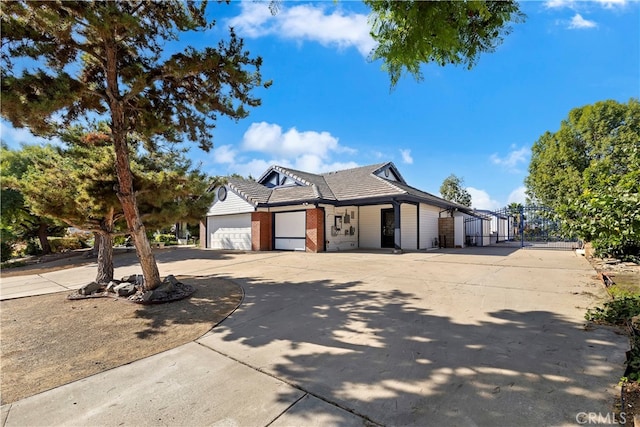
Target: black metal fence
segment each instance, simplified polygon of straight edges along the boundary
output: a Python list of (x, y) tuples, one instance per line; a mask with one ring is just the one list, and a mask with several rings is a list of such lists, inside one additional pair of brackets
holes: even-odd
[(469, 217), (465, 219), (465, 226), (466, 244), (470, 246), (483, 246), (496, 245), (534, 249), (538, 248), (572, 250), (580, 247), (581, 243), (577, 239), (563, 234), (561, 224), (550, 208), (542, 206), (513, 206), (494, 211), (476, 211), (476, 217)]

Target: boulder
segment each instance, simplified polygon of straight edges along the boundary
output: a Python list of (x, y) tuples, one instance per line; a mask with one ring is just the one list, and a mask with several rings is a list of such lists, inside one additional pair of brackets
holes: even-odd
[(147, 291), (142, 294), (141, 299), (144, 302), (148, 302), (152, 300), (154, 292), (152, 291)]
[(90, 283), (83, 286), (77, 292), (81, 295), (90, 295), (97, 291), (101, 289), (101, 285), (96, 282), (90, 282)]
[(120, 284), (120, 281), (113, 280), (108, 283), (106, 289), (107, 292), (117, 292), (113, 289)]
[(127, 297), (133, 295), (137, 290), (134, 284), (132, 283), (126, 282), (118, 285), (113, 288), (113, 290), (118, 296)]
[(175, 285), (180, 282), (176, 279), (174, 275), (170, 275), (166, 276), (163, 282), (168, 283), (172, 284), (170, 285)]

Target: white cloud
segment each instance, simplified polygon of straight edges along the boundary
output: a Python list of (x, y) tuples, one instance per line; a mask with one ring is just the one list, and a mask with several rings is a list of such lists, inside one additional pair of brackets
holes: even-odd
[[(252, 176), (252, 177), (257, 179), (259, 177), (273, 164), (282, 164), (275, 161), (271, 162), (260, 159), (254, 159), (244, 163), (239, 163), (231, 165), (228, 169), (229, 173), (236, 173), (244, 177)], [(288, 166), (287, 164), (282, 166)]]
[(413, 159), (411, 155), (411, 150), (409, 149), (401, 149), (399, 150), (402, 156), (403, 162), (407, 164), (411, 164), (413, 163)]
[(625, 0), (593, 0), (594, 2), (599, 4), (603, 7), (605, 8), (622, 7), (626, 5), (627, 1)]
[(466, 189), (471, 196), (472, 207), (477, 209), (496, 210), (502, 207), (502, 204), (496, 200), (492, 199), (486, 191), (472, 187), (467, 187)]
[(511, 150), (506, 156), (500, 157), (496, 152), (490, 156), (491, 163), (502, 166), (508, 170), (512, 172), (520, 172), (518, 165), (527, 163), (530, 156), (530, 148), (526, 147), (517, 148), (515, 145), (511, 145)]
[(559, 9), (566, 8), (574, 10), (583, 9), (595, 4), (599, 5), (604, 8), (609, 9), (616, 7), (623, 7), (627, 4), (627, 0), (595, 0), (587, 1), (565, 0), (549, 0), (544, 2), (544, 6), (549, 9)]
[(514, 202), (517, 203), (524, 205), (526, 201), (527, 196), (526, 195), (526, 187), (522, 186), (513, 190), (509, 195), (507, 200), (507, 204), (510, 204)]
[(574, 1), (572, 0), (550, 0), (543, 3), (546, 8), (553, 9), (557, 9), (566, 7), (571, 8), (573, 8)]
[[(340, 145), (339, 140), (328, 132), (302, 131), (292, 128), (284, 132), (281, 126), (272, 123), (260, 122), (251, 124), (245, 133), (242, 141), (236, 149), (229, 145), (223, 145), (214, 149), (212, 154), (214, 162), (218, 164), (226, 164), (227, 173), (237, 173), (243, 176), (250, 175), (257, 178), (270, 166), (275, 164), (314, 173), (320, 173), (356, 167), (358, 163), (344, 158), (357, 153), (354, 149)], [(333, 160), (334, 155), (340, 156), (340, 161)], [(266, 155), (258, 157), (256, 153)]]
[(237, 151), (233, 149), (231, 145), (224, 145), (214, 148), (212, 153), (214, 160), (214, 162), (219, 163), (233, 163), (237, 154)]
[(354, 46), (362, 56), (367, 57), (376, 44), (370, 35), (370, 29), (366, 15), (354, 13), (348, 13), (338, 10), (331, 13), (326, 13), (327, 7), (323, 6), (299, 5), (287, 8), (283, 6), (277, 14), (272, 15), (267, 2), (254, 2), (246, 1), (241, 4), (242, 11), (240, 15), (229, 20), (229, 25), (237, 29), (239, 33), (245, 36), (254, 38), (269, 35), (276, 35), (285, 39), (314, 41), (328, 47), (334, 46), (343, 49)]
[(327, 159), (332, 152), (339, 153), (355, 154), (356, 150), (340, 145), (338, 139), (327, 132), (305, 131), (301, 132), (293, 127), (284, 133), (279, 125), (263, 122), (251, 124), (249, 128), (245, 133), (243, 138), (242, 149), (245, 151), (256, 151), (291, 158), (304, 155), (314, 155), (321, 159)]
[(597, 23), (594, 21), (588, 20), (584, 18), (577, 12), (571, 20), (568, 25), (568, 29), (588, 29), (597, 27)]
[(26, 128), (14, 128), (11, 123), (5, 120), (0, 120), (0, 138), (2, 141), (7, 143), (10, 148), (17, 149), (23, 144), (32, 145), (44, 145), (49, 144), (58, 145), (62, 145), (62, 141), (58, 138), (49, 138), (51, 139), (35, 136)]

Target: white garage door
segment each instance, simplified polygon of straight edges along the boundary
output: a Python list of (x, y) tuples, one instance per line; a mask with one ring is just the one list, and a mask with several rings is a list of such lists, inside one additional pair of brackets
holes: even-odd
[(251, 250), (251, 213), (230, 215), (214, 216), (208, 217), (209, 247), (215, 249)]
[(275, 213), (275, 250), (300, 250), (304, 251), (306, 248), (306, 211), (300, 211), (298, 212), (289, 212)]

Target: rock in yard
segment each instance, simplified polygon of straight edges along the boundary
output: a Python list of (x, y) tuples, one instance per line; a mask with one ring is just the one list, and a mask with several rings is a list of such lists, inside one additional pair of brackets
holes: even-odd
[(107, 292), (116, 292), (114, 288), (120, 284), (120, 282), (115, 280), (114, 281), (110, 281), (107, 286), (106, 289)]
[(90, 295), (95, 292), (99, 290), (101, 287), (101, 285), (95, 282), (90, 282), (90, 283), (81, 287), (78, 291), (79, 295)]
[(148, 302), (152, 299), (154, 292), (152, 291), (147, 291), (143, 293), (141, 299), (144, 302)]
[(178, 279), (176, 279), (174, 275), (170, 275), (166, 276), (163, 282), (165, 283), (169, 283), (172, 285), (179, 283)]
[(128, 275), (130, 276), (126, 276), (122, 277), (121, 282), (127, 282), (137, 284), (142, 284), (144, 279), (143, 280), (143, 275)]
[(137, 290), (134, 284), (132, 283), (125, 282), (114, 287), (113, 291), (119, 296), (127, 297), (133, 295)]

